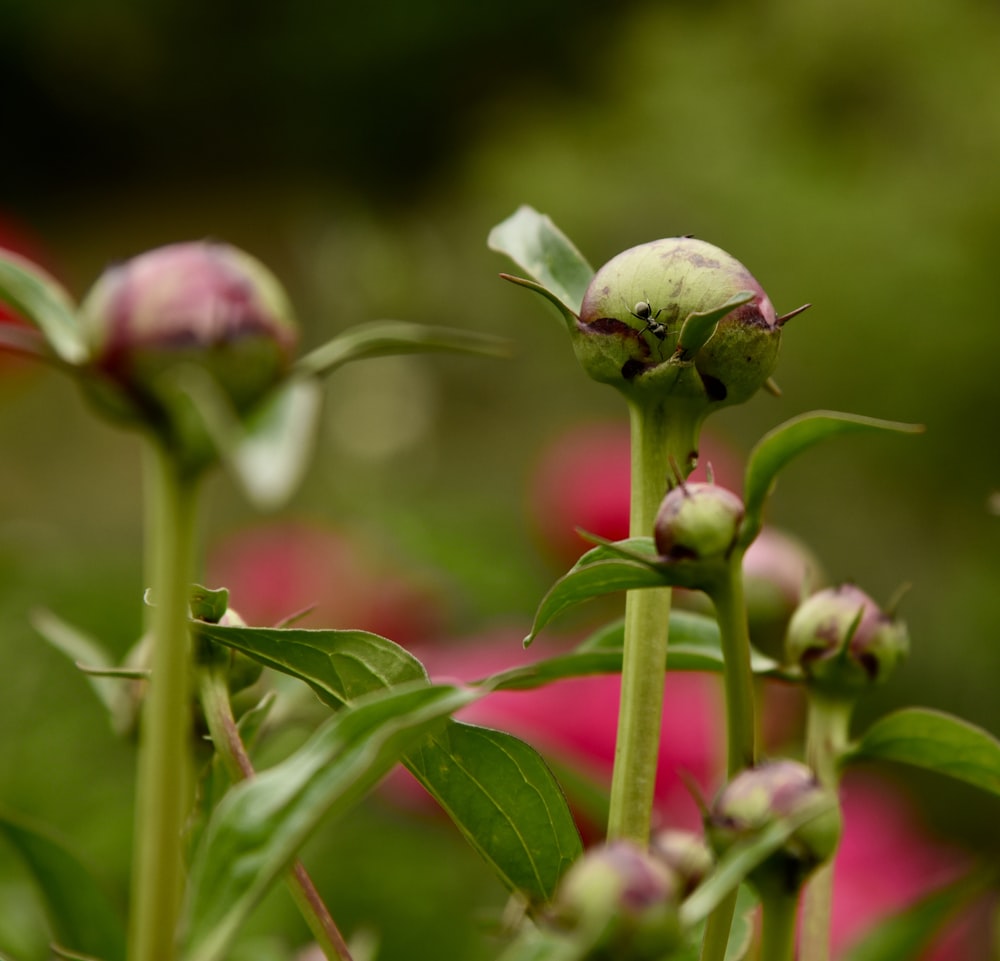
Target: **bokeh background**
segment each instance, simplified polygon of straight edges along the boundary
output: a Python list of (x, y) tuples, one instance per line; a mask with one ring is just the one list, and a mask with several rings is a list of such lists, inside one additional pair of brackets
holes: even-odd
[[(90, 0), (0, 4), (0, 78), (4, 107), (0, 176), (0, 242), (34, 254), (80, 296), (107, 263), (165, 242), (211, 236), (253, 251), (287, 282), (312, 347), (350, 324), (386, 316), (502, 334), (516, 345), (510, 361), (417, 356), (348, 367), (331, 379), (319, 452), (302, 491), (278, 519), (336, 530), (376, 572), (392, 571), (434, 604), (433, 629), (454, 638), (525, 623), (561, 564), (539, 541), (531, 489), (540, 457), (569, 429), (625, 420), (619, 397), (580, 374), (559, 324), (544, 304), (496, 278), (508, 265), (484, 247), (488, 229), (524, 202), (551, 214), (596, 267), (628, 245), (690, 232), (734, 252), (764, 284), (780, 313), (808, 301), (815, 306), (786, 329), (777, 378), (784, 392), (717, 415), (710, 429), (740, 457), (763, 431), (804, 409), (834, 408), (926, 424), (922, 438), (864, 437), (831, 443), (788, 469), (773, 501), (770, 519), (806, 538), (834, 580), (853, 579), (881, 600), (910, 582), (902, 610), (911, 628), (914, 655), (897, 679), (864, 704), (859, 721), (908, 702), (942, 708), (999, 732), (1000, 520), (990, 508), (1000, 482), (997, 255), (1000, 226), (1000, 8), (987, 0), (680, 2), (525, 0), (375, 0), (369, 4)], [(128, 861), (132, 747), (115, 739), (81, 677), (31, 630), (29, 612), (47, 606), (124, 653), (141, 629), (141, 477), (137, 439), (105, 427), (61, 378), (3, 361), (0, 377), (0, 803), (58, 826), (123, 897)], [(382, 929), (384, 957), (491, 957), (479, 915), (504, 895), (444, 823), (373, 804), (319, 839), (311, 856), (349, 928), (365, 922)], [(978, 850), (996, 845), (996, 800), (909, 773), (904, 780), (935, 832)], [(28, 958), (45, 953), (26, 931), (35, 907), (18, 869), (0, 849), (0, 947)], [(221, 476), (209, 485), (203, 528), (207, 550), (221, 550), (258, 518)], [(290, 940), (306, 937), (279, 896), (261, 909), (259, 931), (286, 917)], [(249, 956), (267, 959), (268, 944), (256, 941)]]

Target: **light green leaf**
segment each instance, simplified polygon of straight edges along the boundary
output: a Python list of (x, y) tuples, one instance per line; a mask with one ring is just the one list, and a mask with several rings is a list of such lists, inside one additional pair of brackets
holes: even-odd
[(87, 361), (88, 349), (77, 319), (75, 304), (60, 283), (32, 262), (8, 250), (0, 250), (0, 299), (11, 304), (16, 310), (40, 329), (56, 355), (68, 364), (77, 365)]
[(906, 708), (885, 716), (872, 724), (843, 760), (845, 764), (858, 761), (885, 760), (907, 764), (960, 780), (1000, 796), (1000, 740), (985, 730), (961, 719), (942, 712), (921, 708)]
[(233, 788), (215, 809), (193, 859), (187, 894), (183, 944), (185, 961), (214, 961), (224, 956), (235, 935), (267, 891), (293, 860), (297, 851), (323, 818), (342, 813), (358, 802), (400, 758), (456, 710), (481, 696), (467, 689), (421, 684), (377, 693), (337, 713), (314, 733), (305, 745), (280, 764)]
[(346, 363), (367, 358), (421, 352), (450, 352), (497, 357), (509, 356), (510, 348), (506, 341), (480, 333), (436, 326), (428, 326), (393, 320), (381, 320), (358, 325), (343, 332), (299, 359), (295, 367), (299, 373), (311, 376), (325, 376)]
[(578, 316), (586, 290), (594, 274), (593, 270), (574, 245), (555, 225), (550, 218), (527, 206), (521, 206), (515, 213), (492, 229), (487, 240), (490, 249), (506, 256), (525, 271), (534, 285), (518, 278), (508, 277), (512, 281), (536, 290), (552, 300), (562, 312), (570, 317)]
[(909, 424), (832, 411), (814, 411), (792, 418), (766, 434), (751, 451), (746, 468), (744, 487), (745, 518), (740, 539), (742, 546), (748, 546), (759, 533), (763, 520), (763, 508), (780, 470), (798, 455), (826, 438), (841, 434), (868, 431), (889, 431), (907, 433), (921, 433), (924, 428), (920, 425)]
[(0, 811), (0, 834), (20, 856), (36, 880), (42, 893), (55, 940), (68, 949), (108, 961), (125, 961), (125, 938), (123, 921), (90, 872), (69, 849), (46, 830), (33, 825), (16, 815)]

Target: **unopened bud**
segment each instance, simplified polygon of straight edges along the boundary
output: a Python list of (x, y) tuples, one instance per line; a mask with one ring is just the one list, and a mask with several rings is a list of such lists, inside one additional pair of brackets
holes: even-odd
[(710, 483), (684, 483), (671, 489), (662, 501), (654, 525), (654, 539), (658, 554), (665, 560), (709, 562), (724, 560), (734, 547), (744, 515), (744, 506), (740, 498), (726, 489)]
[(681, 896), (685, 897), (693, 891), (711, 871), (714, 861), (711, 851), (703, 837), (690, 832), (673, 829), (665, 829), (655, 834), (651, 841), (651, 849), (654, 856), (662, 860), (675, 874), (681, 882)]
[(706, 828), (708, 836), (717, 853), (721, 855), (738, 841), (753, 839), (769, 826), (781, 820), (807, 818), (795, 828), (783, 846), (755, 868), (748, 877), (760, 889), (793, 893), (812, 871), (834, 855), (841, 832), (841, 818), (835, 795), (821, 785), (810, 767), (795, 761), (780, 760), (764, 763), (741, 772), (720, 792), (707, 818)]
[(786, 656), (789, 662), (800, 666), (808, 681), (828, 695), (853, 697), (867, 685), (885, 680), (909, 652), (909, 638), (905, 625), (880, 609), (868, 595), (852, 584), (844, 584), (812, 595), (799, 606), (790, 620), (786, 637)]

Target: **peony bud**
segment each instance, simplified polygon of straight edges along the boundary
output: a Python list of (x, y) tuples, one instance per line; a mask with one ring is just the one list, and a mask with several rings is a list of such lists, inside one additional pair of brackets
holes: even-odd
[(710, 563), (727, 559), (734, 545), (744, 516), (744, 506), (739, 497), (724, 488), (711, 483), (684, 483), (670, 490), (662, 501), (654, 525), (654, 539), (657, 551), (664, 560), (681, 562), (689, 561)]
[(681, 882), (665, 862), (631, 842), (619, 840), (591, 848), (573, 864), (562, 880), (553, 905), (556, 920), (571, 931), (578, 932), (590, 941), (592, 950), (586, 958), (612, 957), (637, 961), (660, 959), (677, 945), (680, 934), (677, 908)]
[(196, 367), (209, 375), (238, 414), (245, 413), (258, 402), (288, 370), (297, 341), (297, 326), (284, 290), (270, 272), (254, 258), (227, 244), (194, 241), (157, 248), (106, 270), (81, 304), (81, 319), (89, 345), (93, 374), (92, 392), (105, 411), (125, 420), (142, 424), (195, 460), (210, 458), (211, 447), (191, 416), (190, 403), (175, 382), (185, 367)]
[(905, 625), (882, 611), (869, 596), (853, 585), (846, 584), (815, 593), (800, 605), (790, 620), (786, 637), (786, 655), (789, 662), (800, 666), (810, 684), (830, 696), (854, 696), (867, 685), (885, 680), (909, 652), (909, 639)]
[(584, 296), (572, 342), (579, 359), (592, 378), (618, 387), (627, 393), (673, 394), (688, 397), (699, 412), (711, 405), (742, 403), (766, 383), (776, 364), (782, 323), (762, 287), (742, 264), (716, 246), (688, 237), (657, 240), (622, 252), (597, 271)]
[(702, 882), (712, 869), (714, 861), (711, 851), (703, 837), (691, 832), (674, 829), (664, 829), (655, 834), (650, 842), (653, 855), (663, 861), (676, 875), (681, 883), (681, 896), (686, 897)]
[(805, 817), (814, 809), (817, 814), (799, 825), (781, 848), (756, 867), (748, 877), (761, 890), (794, 894), (814, 869), (832, 857), (837, 847), (841, 831), (841, 818), (835, 795), (821, 785), (810, 767), (795, 761), (779, 760), (765, 763), (741, 772), (720, 792), (707, 818), (706, 832), (713, 847), (720, 856), (735, 843), (753, 838), (770, 825), (783, 819)]

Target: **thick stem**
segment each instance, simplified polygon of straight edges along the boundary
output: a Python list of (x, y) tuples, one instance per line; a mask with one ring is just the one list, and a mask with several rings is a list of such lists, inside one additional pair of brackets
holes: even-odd
[[(671, 595), (669, 587), (628, 592), (626, 599), (624, 649), (618, 729), (611, 793), (608, 829), (608, 838), (625, 838), (641, 844), (648, 843), (660, 741)], [(655, 518), (672, 472), (671, 459), (684, 471), (695, 448), (695, 426), (693, 419), (684, 415), (668, 417), (669, 404), (662, 402), (649, 404), (630, 401), (631, 431), (631, 496), (630, 535), (651, 536)]]
[(190, 639), (188, 625), (189, 592), (194, 570), (197, 479), (182, 471), (168, 452), (154, 444), (148, 464), (146, 557), (152, 591), (148, 628), (152, 638), (151, 675), (142, 717), (138, 762), (132, 905), (129, 935), (130, 961), (172, 961), (176, 956), (176, 935), (183, 885), (182, 836), (192, 799), (190, 748)]
[[(225, 670), (214, 664), (207, 664), (199, 671), (199, 691), (206, 721), (213, 744), (232, 780), (237, 782), (253, 777), (255, 772), (231, 708)], [(349, 949), (306, 869), (300, 861), (296, 861), (285, 878), (288, 889), (317, 944), (328, 961), (351, 961)]]
[[(827, 699), (812, 691), (809, 698), (806, 738), (806, 760), (823, 786), (836, 793), (839, 783), (838, 760), (848, 746), (850, 719), (853, 705), (848, 702)], [(835, 861), (831, 860), (819, 868), (813, 875), (806, 888), (802, 926), (802, 955), (812, 961), (830, 961), (831, 912)]]
[[(759, 961), (794, 961), (795, 955), (796, 925), (798, 897), (796, 892), (792, 894), (781, 893), (767, 896), (762, 899), (762, 925)], [(813, 961), (812, 955), (803, 954), (803, 957)]]

